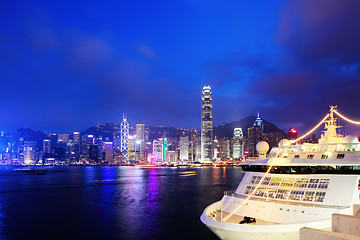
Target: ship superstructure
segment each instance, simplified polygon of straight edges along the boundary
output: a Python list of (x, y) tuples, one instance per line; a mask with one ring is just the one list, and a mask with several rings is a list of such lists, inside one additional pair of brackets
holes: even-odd
[[(331, 215), (334, 213), (351, 214), (353, 204), (359, 204), (360, 152), (360, 144), (356, 137), (349, 135), (344, 137), (337, 132), (338, 127), (334, 113), (339, 114), (332, 105), (330, 111), (317, 126), (300, 138), (293, 141), (285, 140), (280, 141), (279, 147), (273, 148), (268, 156), (265, 155), (269, 148), (266, 142), (260, 142), (257, 146), (259, 159), (255, 161), (244, 163), (242, 167), (245, 173), (237, 189), (233, 192), (226, 192), (221, 200), (208, 206), (201, 216), (201, 221), (205, 224), (217, 235), (222, 239), (288, 239), (299, 239), (299, 228), (308, 227), (322, 229), (331, 229)], [(301, 145), (296, 144), (299, 140), (310, 134), (325, 122), (325, 130), (317, 144), (306, 143)]]

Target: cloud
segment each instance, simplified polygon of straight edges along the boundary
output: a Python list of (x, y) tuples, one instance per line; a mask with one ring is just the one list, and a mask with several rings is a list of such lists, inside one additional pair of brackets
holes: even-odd
[(331, 58), (344, 63), (354, 62), (360, 60), (360, 28), (358, 23), (360, 22), (360, 1), (354, 0), (295, 0), (286, 3), (280, 15), (279, 22), (279, 28), (277, 34), (278, 43), (289, 49), (298, 57), (305, 61), (322, 60)]
[(104, 40), (100, 38), (96, 37), (85, 37), (81, 39), (76, 41), (75, 42), (71, 54), (69, 57), (69, 61), (72, 66), (77, 67), (87, 67), (87, 66), (91, 67), (98, 64), (102, 64), (106, 62), (110, 59), (111, 54), (113, 51), (109, 44)]
[(137, 47), (137, 51), (142, 55), (149, 59), (154, 60), (158, 60), (158, 57), (155, 51), (149, 47), (145, 45), (138, 45)]

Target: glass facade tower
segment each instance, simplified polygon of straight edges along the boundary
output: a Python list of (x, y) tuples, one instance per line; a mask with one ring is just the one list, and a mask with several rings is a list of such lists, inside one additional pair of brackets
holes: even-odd
[(233, 157), (234, 159), (238, 159), (243, 157), (243, 133), (241, 128), (234, 128), (233, 143)]
[(213, 119), (212, 104), (212, 100), (211, 87), (209, 86), (204, 86), (202, 91), (202, 95), (201, 118), (201, 162), (213, 160)]

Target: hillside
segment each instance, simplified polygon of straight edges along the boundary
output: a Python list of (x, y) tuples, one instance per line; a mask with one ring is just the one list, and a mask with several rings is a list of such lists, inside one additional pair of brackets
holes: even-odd
[[(242, 128), (244, 136), (247, 136), (248, 132), (247, 129), (253, 125), (256, 118), (255, 116), (248, 116), (244, 118), (243, 119), (223, 124), (221, 124), (216, 127), (214, 127), (214, 134), (218, 139), (226, 137), (226, 138), (230, 138), (233, 136), (233, 132), (234, 128)], [(264, 126), (264, 131), (265, 133), (276, 132), (282, 132), (284, 131), (280, 129), (274, 124), (265, 120), (263, 120)]]

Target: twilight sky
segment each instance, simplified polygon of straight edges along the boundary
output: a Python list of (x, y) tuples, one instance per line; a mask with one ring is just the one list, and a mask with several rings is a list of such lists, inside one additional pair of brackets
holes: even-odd
[[(227, 0), (121, 1), (19, 1), (3, 1), (0, 8), (0, 129), (11, 130), (24, 127), (53, 132), (70, 132), (85, 129), (98, 123), (121, 122), (123, 112), (127, 113), (130, 124), (140, 123), (200, 129), (200, 106), (201, 90), (204, 85), (211, 85), (213, 93), (214, 125), (242, 118), (259, 112), (263, 118), (276, 124), (284, 130), (295, 127), (302, 131), (309, 129), (327, 113), (330, 104), (337, 104), (340, 112), (360, 122), (360, 0), (299, 0), (289, 1)], [(360, 136), (360, 126), (355, 129)]]

